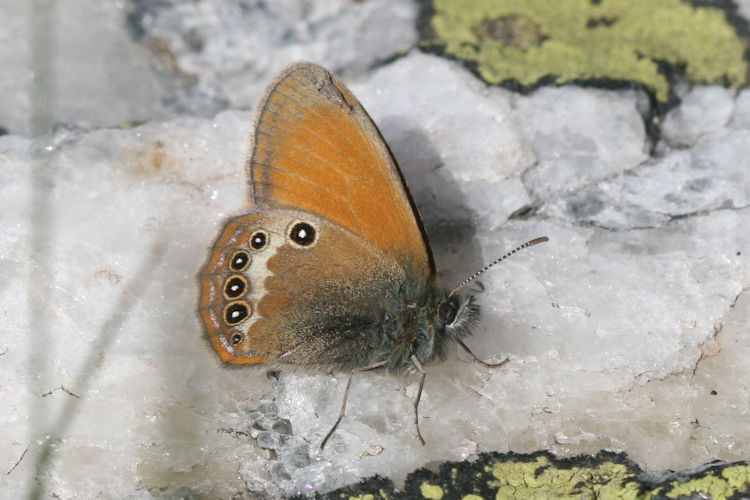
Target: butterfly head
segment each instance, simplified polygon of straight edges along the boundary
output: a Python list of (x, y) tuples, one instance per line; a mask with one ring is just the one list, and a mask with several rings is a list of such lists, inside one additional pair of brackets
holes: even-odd
[(445, 338), (451, 340), (463, 337), (470, 333), (470, 327), (477, 322), (479, 311), (479, 306), (475, 301), (474, 296), (469, 294), (461, 295), (456, 292), (445, 297), (438, 305), (436, 318), (444, 330)]
[(450, 293), (441, 290), (433, 315), (434, 328), (436, 340), (433, 356), (442, 357), (444, 347), (449, 342), (470, 335), (472, 326), (477, 322), (479, 315), (479, 307), (472, 294)]
[(402, 289), (402, 297), (396, 311), (387, 314), (383, 324), (384, 350), (378, 358), (387, 358), (389, 368), (393, 371), (400, 371), (412, 365), (411, 356), (415, 356), (423, 363), (435, 358), (442, 358), (446, 346), (452, 341), (470, 334), (470, 328), (478, 319), (479, 307), (475, 302), (473, 296), (450, 292), (439, 285), (434, 285), (429, 292), (410, 296)]

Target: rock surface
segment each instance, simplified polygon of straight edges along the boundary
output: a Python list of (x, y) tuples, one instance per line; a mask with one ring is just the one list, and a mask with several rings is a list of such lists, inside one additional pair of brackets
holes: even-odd
[[(22, 102), (0, 120), (11, 133), (0, 138), (0, 225), (0, 311), (5, 319), (0, 344), (0, 378), (5, 410), (0, 418), (0, 490), (72, 497), (228, 496), (276, 496), (330, 490), (376, 473), (401, 481), (411, 470), (438, 461), (468, 459), (483, 451), (552, 452), (563, 456), (607, 450), (622, 451), (647, 471), (693, 467), (717, 458), (735, 460), (750, 458), (749, 399), (750, 287), (750, 93), (696, 86), (666, 118), (664, 140), (652, 145), (645, 131), (642, 93), (575, 88), (543, 88), (527, 96), (485, 86), (458, 64), (414, 51), (374, 66), (415, 44), (412, 3), (382, 1), (355, 4), (288, 1), (285, 21), (240, 39), (243, 13), (228, 10), (232, 2), (194, 3), (140, 12), (143, 30), (160, 30), (182, 71), (198, 75), (191, 94), (175, 92), (155, 69), (123, 104), (110, 93), (92, 93), (84, 110), (85, 88), (49, 116), (23, 122), (39, 104)], [(197, 272), (223, 219), (243, 211), (245, 193), (244, 166), (255, 98), (277, 68), (296, 59), (313, 59), (339, 69), (389, 141), (422, 213), (442, 278), (454, 284), (517, 244), (543, 234), (551, 241), (519, 254), (481, 277), (482, 319), (468, 343), (482, 359), (511, 361), (495, 371), (473, 363), (461, 352), (450, 350), (447, 361), (429, 366), (420, 412), (425, 447), (414, 436), (412, 405), (418, 377), (362, 373), (354, 378), (346, 417), (323, 453), (317, 447), (337, 416), (348, 375), (290, 371), (268, 378), (262, 369), (223, 367), (202, 336), (197, 316)], [(393, 20), (355, 44), (352, 26), (375, 14)], [(119, 6), (122, 16), (100, 15), (112, 29), (111, 39), (125, 36), (124, 13), (139, 2)], [(202, 32), (204, 48), (199, 54), (169, 38), (192, 33)], [(125, 60), (140, 68), (149, 56), (140, 45), (127, 45)], [(241, 62), (254, 44), (272, 47), (249, 69)], [(60, 74), (86, 77), (86, 57)], [(22, 15), (9, 5), (11, 25), (23, 31)], [(93, 128), (141, 120), (148, 122), (135, 127)], [(218, 29), (234, 17), (238, 24), (230, 34)], [(101, 90), (108, 79), (88, 74)], [(91, 51), (106, 54), (107, 38)], [(65, 34), (70, 44), (83, 34)]]

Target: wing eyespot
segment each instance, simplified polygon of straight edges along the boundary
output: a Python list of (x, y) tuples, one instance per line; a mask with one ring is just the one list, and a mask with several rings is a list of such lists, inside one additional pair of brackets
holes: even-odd
[(242, 275), (236, 274), (230, 276), (225, 282), (223, 291), (225, 299), (232, 300), (241, 297), (248, 291), (249, 287), (248, 280)]
[(236, 250), (232, 255), (229, 266), (232, 271), (238, 271), (236, 272), (244, 271), (248, 267), (251, 262), (251, 257), (246, 250)]
[(244, 339), (244, 335), (240, 332), (236, 330), (231, 330), (227, 335), (227, 339), (230, 345), (235, 346), (239, 345)]
[(263, 230), (257, 230), (250, 235), (249, 241), (250, 247), (254, 250), (258, 251), (262, 250), (268, 246), (269, 242), (269, 236), (267, 232)]
[(316, 243), (318, 236), (318, 230), (311, 224), (304, 221), (297, 221), (292, 223), (288, 232), (288, 238), (295, 246), (302, 247), (309, 247)]
[(239, 300), (228, 303), (225, 307), (223, 316), (225, 324), (232, 326), (242, 323), (252, 315), (252, 307), (250, 303), (242, 300)]

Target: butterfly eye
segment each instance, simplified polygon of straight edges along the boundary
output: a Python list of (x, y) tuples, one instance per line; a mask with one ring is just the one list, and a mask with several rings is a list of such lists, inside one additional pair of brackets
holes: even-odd
[(438, 315), (441, 321), (446, 324), (452, 324), (455, 319), (457, 311), (455, 307), (451, 303), (447, 302), (441, 302), (438, 308)]
[(227, 325), (236, 325), (242, 322), (251, 315), (251, 309), (249, 304), (243, 301), (235, 301), (237, 302), (232, 302), (227, 305), (224, 311), (224, 319)]
[(232, 255), (230, 263), (230, 268), (234, 271), (242, 271), (249, 265), (250, 261), (250, 255), (246, 252), (242, 250), (238, 250)]
[(250, 237), (249, 241), (251, 247), (255, 250), (260, 250), (264, 248), (267, 244), (269, 239), (267, 233), (264, 231), (260, 230), (253, 233)]
[(235, 346), (241, 343), (243, 339), (243, 334), (237, 331), (234, 331), (230, 333), (229, 337), (229, 341), (231, 345)]
[(224, 294), (227, 299), (234, 299), (242, 296), (246, 292), (248, 288), (248, 284), (246, 279), (242, 276), (238, 275), (233, 275), (225, 282), (224, 289)]
[(316, 230), (311, 224), (304, 222), (298, 222), (292, 226), (289, 236), (292, 241), (298, 245), (303, 246), (308, 246), (315, 242), (316, 234)]

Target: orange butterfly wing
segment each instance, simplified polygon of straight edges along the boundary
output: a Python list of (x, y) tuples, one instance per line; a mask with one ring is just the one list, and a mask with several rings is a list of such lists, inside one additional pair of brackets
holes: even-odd
[(433, 262), (414, 208), (392, 154), (370, 117), (344, 84), (322, 67), (309, 63), (298, 63), (286, 69), (271, 86), (260, 106), (253, 137), (253, 148), (247, 164), (251, 186), (251, 197), (255, 207), (291, 208), (316, 214), (361, 236), (386, 253), (393, 255), (412, 272), (433, 271)]
[[(418, 297), (434, 276), (433, 262), (420, 223), (393, 157), (373, 122), (351, 92), (327, 70), (307, 62), (291, 66), (272, 84), (260, 104), (247, 166), (250, 180), (252, 212), (229, 220), (217, 239), (200, 276), (201, 290), (200, 313), (208, 338), (223, 361), (239, 364), (318, 364), (330, 366), (362, 366), (379, 346), (383, 314), (394, 300), (404, 300), (404, 282), (411, 276), (416, 283), (407, 288)], [(317, 236), (314, 246), (304, 247), (290, 242), (290, 228), (300, 221), (312, 224)], [(259, 230), (266, 236), (263, 248), (253, 249), (252, 238)]]

